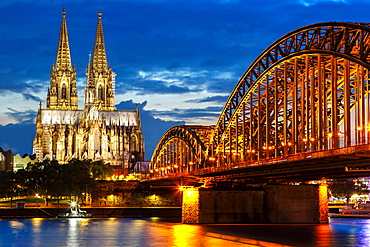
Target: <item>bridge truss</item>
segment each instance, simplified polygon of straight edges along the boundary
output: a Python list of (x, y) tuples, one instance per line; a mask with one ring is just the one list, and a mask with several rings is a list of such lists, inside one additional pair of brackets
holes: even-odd
[[(282, 37), (267, 48), (249, 67), (238, 82), (226, 103), (216, 125), (206, 127), (176, 126), (167, 131), (157, 146), (151, 161), (152, 176), (157, 177), (183, 172), (192, 172), (210, 167), (221, 167), (242, 162), (260, 162), (266, 160), (284, 160), (288, 157), (304, 157), (300, 154), (318, 153), (334, 149), (339, 155), (341, 150), (347, 154), (348, 148), (370, 144), (370, 99), (369, 95), (370, 65), (370, 25), (362, 23), (329, 22), (305, 26)], [(370, 148), (364, 147), (361, 152), (365, 153)]]

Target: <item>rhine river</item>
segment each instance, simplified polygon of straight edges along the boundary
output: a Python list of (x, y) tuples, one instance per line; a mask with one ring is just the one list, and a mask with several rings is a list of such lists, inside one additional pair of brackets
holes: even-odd
[(98, 246), (177, 246), (181, 247), (196, 246), (220, 246), (224, 247), (233, 246), (303, 246), (370, 246), (370, 219), (331, 219), (330, 224), (317, 225), (313, 224), (298, 224), (294, 225), (278, 224), (231, 224), (223, 225), (217, 224), (191, 225), (162, 221), (158, 218), (146, 219), (117, 218), (97, 219), (53, 219), (36, 218), (32, 219), (0, 219), (0, 246), (87, 246), (91, 247)]

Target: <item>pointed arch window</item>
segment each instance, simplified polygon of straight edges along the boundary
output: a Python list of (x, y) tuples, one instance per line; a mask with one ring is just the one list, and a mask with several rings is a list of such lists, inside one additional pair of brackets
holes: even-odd
[(62, 86), (61, 98), (63, 99), (67, 99), (67, 95), (65, 94), (67, 94), (66, 90), (67, 92), (66, 87), (66, 86), (64, 83)]
[(100, 85), (99, 84), (98, 91), (98, 100), (103, 100), (103, 87)]

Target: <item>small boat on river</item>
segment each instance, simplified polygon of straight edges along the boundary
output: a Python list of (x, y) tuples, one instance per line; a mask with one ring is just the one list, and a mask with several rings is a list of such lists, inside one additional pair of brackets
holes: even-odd
[(330, 217), (335, 218), (370, 218), (370, 203), (368, 202), (365, 204), (358, 204), (351, 207), (344, 207), (339, 209), (339, 213), (337, 213), (329, 214)]
[(69, 212), (61, 213), (59, 213), (57, 217), (60, 218), (88, 218), (92, 217), (92, 214), (87, 212), (80, 209), (80, 204), (79, 206), (76, 202), (72, 202), (70, 207)]

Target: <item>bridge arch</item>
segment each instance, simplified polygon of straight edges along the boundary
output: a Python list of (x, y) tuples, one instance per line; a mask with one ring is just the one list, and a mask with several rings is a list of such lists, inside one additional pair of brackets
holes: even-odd
[(178, 126), (175, 126), (169, 129), (162, 137), (155, 148), (151, 161), (151, 172), (156, 176), (164, 176), (170, 173), (179, 172), (190, 172), (204, 167), (206, 162), (206, 147), (209, 141), (209, 138), (213, 130), (213, 126), (201, 126), (182, 125)]
[[(315, 24), (300, 28), (282, 37), (267, 48), (252, 64), (243, 75), (231, 94), (216, 124), (214, 135), (211, 139), (211, 143), (214, 148), (211, 152), (220, 154), (221, 158), (230, 155), (229, 160), (237, 153), (240, 160), (249, 159), (256, 154), (260, 158), (268, 157), (291, 153), (294, 148), (294, 153), (301, 151), (314, 151), (318, 149), (341, 146), (340, 139), (345, 138), (343, 146), (350, 146), (355, 142), (367, 140), (366, 133), (369, 115), (365, 112), (368, 108), (368, 87), (370, 40), (370, 29), (368, 24), (331, 22)], [(358, 122), (355, 126), (351, 125), (351, 114), (356, 114)], [(305, 148), (299, 142), (299, 138), (307, 144), (312, 140), (315, 144)], [(333, 137), (329, 144), (324, 140), (328, 135)], [(307, 119), (307, 123), (304, 127), (298, 122)], [(358, 133), (353, 133), (353, 127), (358, 128)], [(328, 118), (331, 123), (325, 123), (324, 118)], [(357, 112), (350, 111), (357, 107)], [(318, 134), (310, 134), (318, 130)], [(303, 101), (308, 97), (308, 103)], [(274, 151), (260, 151), (269, 149)], [(307, 133), (303, 134), (303, 128)], [(341, 127), (337, 125), (346, 125)]]

